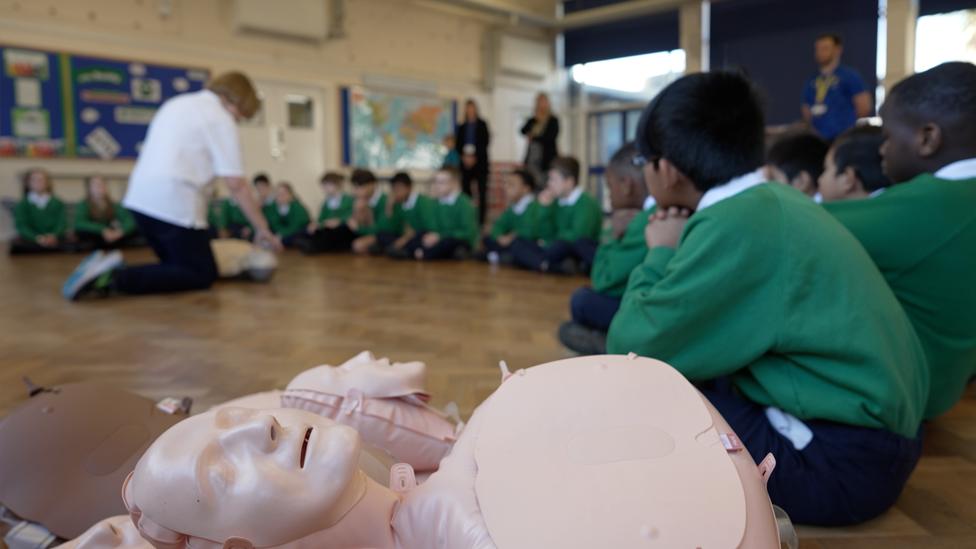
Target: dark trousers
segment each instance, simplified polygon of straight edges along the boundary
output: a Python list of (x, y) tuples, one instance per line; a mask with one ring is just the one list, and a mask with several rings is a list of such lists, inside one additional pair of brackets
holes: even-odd
[(248, 224), (232, 223), (226, 227), (230, 238), (247, 240), (251, 240), (254, 236), (253, 230), (251, 228)]
[(560, 263), (567, 258), (574, 258), (583, 264), (585, 271), (591, 266), (597, 245), (592, 239), (580, 239), (574, 242), (559, 240), (554, 241), (543, 247), (536, 242), (521, 238), (517, 238), (510, 247), (515, 264), (523, 268), (537, 271), (558, 272)]
[(423, 237), (426, 233), (418, 233), (404, 246), (404, 250), (408, 253), (410, 257), (414, 257), (416, 250), (423, 250), (423, 260), (437, 260), (454, 259), (458, 250), (470, 250), (470, 244), (466, 241), (459, 239), (442, 237), (435, 245), (428, 247), (423, 245), (422, 241)]
[(79, 249), (83, 250), (104, 249), (116, 249), (126, 247), (139, 245), (141, 240), (140, 235), (135, 233), (124, 236), (116, 241), (110, 242), (106, 241), (101, 234), (81, 231), (76, 233)]
[(349, 251), (357, 235), (345, 223), (334, 228), (320, 228), (311, 235), (304, 235), (300, 238), (303, 242), (297, 246), (305, 253), (338, 252)]
[(171, 224), (137, 212), (132, 212), (140, 231), (159, 258), (160, 263), (121, 268), (117, 271), (114, 278), (114, 288), (121, 292), (131, 294), (147, 294), (206, 289), (210, 287), (217, 278), (218, 272), (210, 243), (209, 232), (205, 229), (190, 229)]
[(570, 302), (571, 317), (574, 322), (595, 329), (607, 332), (614, 316), (620, 307), (621, 298), (604, 295), (587, 286), (578, 289), (572, 294)]
[(920, 457), (922, 444), (921, 428), (915, 438), (908, 438), (882, 430), (841, 424), (827, 421), (811, 420), (803, 422), (813, 431), (813, 439), (802, 450), (798, 450), (769, 423), (764, 407), (748, 400), (736, 392), (727, 379), (719, 379), (700, 389), (735, 431), (757, 463), (768, 453), (774, 454), (777, 464), (766, 487), (773, 503), (782, 507), (796, 523), (832, 526), (856, 524), (878, 516), (894, 504)]
[(68, 244), (63, 238), (59, 238), (57, 244), (52, 247), (46, 247), (39, 244), (35, 241), (26, 239), (18, 236), (13, 239), (10, 243), (9, 252), (10, 255), (39, 254), (48, 253), (54, 253), (70, 251)]
[[(484, 225), (488, 206), (487, 201), (488, 169), (480, 166), (476, 166), (471, 169), (462, 169), (462, 191), (473, 199), (476, 198), (478, 203), (479, 227)], [(475, 197), (473, 186), (477, 186), (476, 193), (478, 197)]]

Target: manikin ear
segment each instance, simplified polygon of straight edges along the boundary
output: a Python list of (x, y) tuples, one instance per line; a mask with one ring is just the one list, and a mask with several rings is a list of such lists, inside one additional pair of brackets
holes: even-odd
[(923, 125), (917, 132), (917, 146), (918, 154), (923, 157), (929, 157), (935, 155), (941, 147), (943, 142), (941, 127), (937, 124), (930, 122)]

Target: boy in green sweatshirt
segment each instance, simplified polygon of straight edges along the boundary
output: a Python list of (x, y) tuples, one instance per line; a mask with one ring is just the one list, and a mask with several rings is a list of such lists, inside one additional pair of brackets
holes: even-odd
[(329, 252), (349, 251), (356, 234), (348, 225), (348, 221), (353, 214), (354, 199), (352, 195), (347, 194), (342, 191), (344, 176), (337, 172), (327, 172), (320, 180), (320, 185), (324, 198), (317, 220), (309, 223), (306, 229), (307, 234), (298, 239), (298, 247), (306, 254)]
[(426, 231), (417, 233), (406, 246), (406, 251), (418, 260), (438, 260), (459, 258), (470, 252), (476, 244), (479, 235), (477, 211), (470, 199), (461, 192), (461, 174), (455, 167), (443, 167), (435, 175), (431, 190), (436, 202), (433, 207), (432, 226)]
[(66, 214), (64, 205), (54, 194), (49, 174), (44, 169), (29, 169), (23, 176), (23, 199), (14, 207), (14, 219), (17, 236), (11, 243), (9, 251), (10, 255), (62, 251), (65, 243), (66, 223)]
[(275, 204), (268, 219), (270, 228), (280, 239), (283, 245), (287, 247), (297, 247), (297, 239), (303, 235), (310, 219), (307, 211), (303, 204), (298, 200), (290, 184), (286, 182), (282, 182), (277, 185), (275, 192)]
[(918, 459), (921, 448), (919, 429), (929, 381), (924, 352), (906, 315), (860, 243), (825, 210), (796, 189), (780, 184), (766, 184), (762, 174), (764, 127), (762, 108), (751, 83), (736, 73), (711, 72), (688, 75), (667, 86), (645, 109), (636, 136), (647, 183), (659, 206), (645, 230), (647, 256), (633, 272), (607, 336), (609, 353), (634, 352), (666, 361), (695, 383), (726, 419), (757, 461), (771, 451), (779, 465), (766, 486), (771, 499), (799, 523), (827, 525), (853, 524), (879, 515), (895, 502)]
[(81, 245), (89, 249), (117, 248), (129, 244), (136, 235), (136, 225), (131, 213), (120, 204), (111, 199), (107, 183), (103, 177), (95, 175), (85, 179), (85, 199), (76, 205), (74, 215), (74, 231)]
[(485, 258), (491, 264), (510, 264), (514, 261), (509, 249), (516, 239), (523, 239), (533, 243), (541, 237), (542, 210), (535, 198), (535, 179), (528, 170), (516, 170), (505, 179), (505, 190), (508, 206), (504, 212), (496, 219), (489, 235), (483, 238)]
[(219, 217), (217, 220), (218, 233), (221, 238), (231, 238), (249, 240), (253, 237), (253, 230), (243, 211), (231, 195), (222, 199), (219, 206)]
[(872, 198), (884, 192), (893, 183), (882, 171), (880, 149), (884, 140), (881, 128), (874, 126), (865, 125), (856, 127), (846, 131), (836, 138), (824, 160), (824, 168), (819, 180), (818, 187), (824, 204), (845, 200)]
[(557, 157), (552, 161), (548, 175), (546, 192), (540, 193), (540, 202), (543, 207), (541, 239), (535, 242), (528, 240), (516, 240), (511, 247), (515, 264), (523, 268), (542, 272), (572, 274), (578, 271), (588, 272), (593, 262), (602, 224), (602, 211), (597, 202), (578, 185), (579, 164), (576, 159), (569, 157)]
[(649, 195), (641, 169), (633, 164), (638, 154), (634, 144), (627, 144), (614, 154), (607, 165), (606, 178), (612, 210), (610, 239), (598, 247), (591, 272), (591, 286), (584, 286), (575, 291), (570, 300), (571, 320), (560, 326), (558, 336), (564, 346), (581, 354), (602, 354), (606, 352), (606, 333), (617, 310), (631, 272), (643, 261), (647, 251), (644, 233), (650, 215), (654, 213), (656, 204), (653, 196)]
[(266, 219), (270, 219), (271, 214), (274, 209), (275, 203), (275, 194), (268, 175), (264, 173), (257, 173), (253, 179), (253, 185), (258, 197), (258, 202), (261, 207), (261, 210)]
[(391, 178), (391, 193), (395, 209), (403, 219), (403, 230), (401, 235), (381, 234), (379, 238), (386, 254), (395, 259), (413, 258), (407, 247), (415, 237), (433, 229), (436, 221), (435, 217), (437, 205), (435, 200), (415, 190), (410, 175), (405, 172), (398, 172)]
[[(961, 397), (969, 380), (976, 374), (976, 293), (971, 286), (976, 279), (976, 100), (976, 65), (953, 61), (905, 79), (892, 88), (880, 112), (883, 121), (882, 170), (895, 184), (872, 198), (828, 203), (825, 207), (861, 242), (884, 276), (912, 322), (926, 354), (931, 382), (923, 417), (932, 418), (949, 410)], [(838, 143), (833, 161), (842, 166), (845, 143)]]
[(386, 193), (383, 192), (375, 175), (368, 169), (355, 169), (350, 178), (354, 187), (355, 197), (352, 217), (346, 222), (356, 235), (351, 247), (353, 252), (359, 254), (373, 254), (382, 253), (383, 248), (403, 233), (403, 220), (400, 211)]
[(764, 175), (769, 180), (789, 185), (808, 195), (816, 201), (820, 202), (818, 182), (824, 166), (824, 159), (828, 151), (829, 145), (822, 137), (807, 131), (789, 133), (777, 137), (769, 149), (764, 168)]

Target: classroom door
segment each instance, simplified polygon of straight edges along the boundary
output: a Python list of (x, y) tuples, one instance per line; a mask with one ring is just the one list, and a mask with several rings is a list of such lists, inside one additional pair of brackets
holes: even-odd
[(266, 172), (274, 182), (289, 181), (306, 206), (311, 209), (321, 200), (317, 183), (324, 170), (324, 94), (321, 88), (271, 81), (255, 81), (259, 94), (262, 99), (262, 107), (255, 117), (241, 125), (241, 136), (245, 167), (250, 177), (259, 172)]

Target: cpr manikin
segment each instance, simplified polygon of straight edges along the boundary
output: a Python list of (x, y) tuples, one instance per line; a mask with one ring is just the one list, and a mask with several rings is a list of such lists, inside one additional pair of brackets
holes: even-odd
[[(142, 458), (124, 487), (126, 505), (140, 531), (156, 548), (221, 547), (464, 549), (535, 547), (779, 547), (776, 523), (760, 471), (717, 412), (673, 369), (657, 361), (620, 355), (566, 359), (515, 373), (475, 413), (451, 453), (427, 482), (413, 488), (409, 474), (396, 472), (391, 489), (369, 480), (355, 464), (360, 438), (354, 430), (315, 414), (293, 409), (262, 411), (227, 408), (184, 420), (159, 437)], [(764, 460), (765, 475), (772, 468)]]
[(418, 472), (427, 472), (435, 470), (454, 444), (460, 424), (427, 404), (430, 398), (425, 388), (426, 366), (421, 362), (392, 363), (386, 358), (377, 358), (367, 350), (338, 366), (323, 365), (304, 371), (291, 381), (281, 396), (282, 407), (307, 410), (356, 429), (366, 443), (383, 449), (398, 461), (409, 464)]
[(247, 241), (238, 239), (213, 239), (210, 244), (218, 269), (219, 277), (224, 278), (242, 278), (265, 283), (271, 279), (277, 266), (277, 260), (273, 253)]

